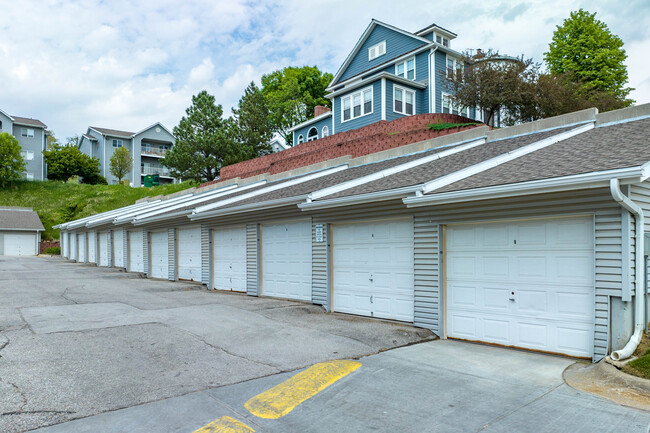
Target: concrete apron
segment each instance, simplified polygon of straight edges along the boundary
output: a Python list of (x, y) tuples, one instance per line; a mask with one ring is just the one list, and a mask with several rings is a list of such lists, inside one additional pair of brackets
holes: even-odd
[(42, 433), (73, 432), (206, 432), (210, 431), (239, 432), (259, 431), (278, 432), (294, 431), (317, 432), (401, 431), (472, 432), (536, 432), (618, 431), (647, 433), (650, 422), (650, 413), (626, 407), (567, 386), (562, 377), (563, 370), (575, 362), (570, 359), (446, 340), (423, 343), (388, 351), (359, 359), (362, 365), (349, 371), (323, 388), (317, 386), (312, 396), (276, 417), (267, 418), (252, 408), (251, 401), (264, 400), (264, 396), (294, 382), (309, 369), (279, 374), (120, 410), (37, 430)]

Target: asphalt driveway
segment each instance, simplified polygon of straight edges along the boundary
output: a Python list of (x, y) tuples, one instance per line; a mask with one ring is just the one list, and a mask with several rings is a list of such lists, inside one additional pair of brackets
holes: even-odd
[(193, 393), (293, 371), (326, 360), (360, 357), (395, 347), (430, 339), (434, 336), (428, 331), (400, 324), (336, 314), (325, 314), (320, 307), (294, 302), (209, 291), (197, 284), (143, 279), (140, 275), (75, 263), (56, 258), (14, 258), (0, 256), (0, 431), (6, 433), (23, 431)]

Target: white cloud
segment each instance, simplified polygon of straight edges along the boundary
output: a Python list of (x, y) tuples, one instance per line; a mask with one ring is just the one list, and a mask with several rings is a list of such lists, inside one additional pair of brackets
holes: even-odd
[(259, 82), (261, 75), (287, 65), (318, 65), (323, 71), (336, 72), (372, 17), (412, 31), (434, 22), (457, 33), (454, 49), (493, 48), (507, 54), (531, 56), (541, 62), (556, 25), (581, 6), (596, 13), (627, 45), (630, 87), (636, 87), (632, 97), (639, 102), (650, 102), (650, 74), (645, 54), (650, 50), (650, 29), (638, 17), (647, 15), (650, 8), (645, 0), (632, 0), (622, 9), (615, 0), (592, 1), (560, 0), (489, 3), (462, 0), (440, 7), (438, 3), (415, 0), (360, 2), (337, 0), (275, 0), (266, 2), (242, 0), (199, 0), (180, 2), (173, 0), (145, 0), (137, 2), (126, 0), (25, 0), (4, 5), (0, 18), (0, 108), (10, 113), (42, 119), (61, 138), (81, 133), (90, 125), (136, 130), (159, 120), (171, 128), (177, 124), (193, 95), (204, 89), (215, 95), (228, 114), (250, 81)]

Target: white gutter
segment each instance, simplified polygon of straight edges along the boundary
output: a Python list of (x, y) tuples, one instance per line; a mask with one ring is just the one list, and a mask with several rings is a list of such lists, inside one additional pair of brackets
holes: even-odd
[(621, 179), (627, 179), (625, 183), (639, 182), (643, 175), (643, 169), (639, 166), (629, 168), (596, 172), (532, 181), (478, 188), (419, 196), (407, 197), (403, 201), (409, 208), (442, 204), (463, 202), (487, 199), (510, 197), (533, 194), (556, 192), (572, 189), (584, 189), (604, 187), (608, 187), (610, 179), (614, 177)]
[(431, 181), (424, 184), (421, 193), (425, 194), (437, 189), (451, 184), (471, 176), (495, 167), (518, 158), (529, 154), (592, 129), (594, 128), (594, 122), (590, 122), (586, 124), (566, 132), (555, 135), (529, 145), (524, 146), (506, 153), (482, 162)]
[(292, 204), (297, 204), (304, 200), (304, 195), (302, 196), (296, 196), (267, 201), (262, 203), (251, 203), (244, 205), (215, 210), (211, 212), (187, 216), (193, 221), (200, 220), (225, 215), (229, 215), (260, 210), (266, 210)]
[[(627, 344), (621, 349), (611, 353), (611, 358), (616, 361), (622, 360), (628, 358), (633, 354), (641, 340), (644, 331), (646, 327), (644, 322), (645, 306), (645, 295), (644, 276), (641, 270), (641, 266), (644, 261), (644, 214), (642, 208), (635, 203), (629, 198), (622, 194), (620, 187), (620, 182), (618, 178), (610, 180), (610, 189), (612, 197), (625, 209), (635, 215), (636, 234), (636, 243), (635, 260), (636, 264), (635, 277), (635, 329), (633, 334)], [(628, 243), (629, 240), (622, 240)]]
[(129, 210), (122, 209), (122, 212), (120, 212), (115, 215), (108, 215), (97, 219), (91, 220), (86, 223), (86, 227), (93, 227), (101, 225), (105, 223), (111, 223), (115, 220), (137, 214), (152, 209), (157, 209), (162, 208), (170, 204), (186, 201), (192, 198), (193, 194), (189, 193), (181, 196), (166, 200), (161, 200), (161, 201), (139, 209)]
[(181, 207), (192, 206), (227, 195), (243, 191), (266, 184), (267, 180), (262, 180), (250, 184), (233, 189), (228, 187), (228, 190), (216, 190), (217, 194), (213, 193), (216, 191), (210, 191), (211, 194), (198, 197), (195, 200), (160, 210), (146, 213), (138, 215), (133, 218), (132, 223), (138, 225), (156, 221), (170, 217), (174, 217), (180, 215), (186, 215), (191, 213), (193, 209), (187, 209), (179, 212), (167, 213), (181, 208)]
[(233, 203), (281, 189), (302, 183), (341, 171), (348, 168), (347, 163), (339, 166), (334, 167), (314, 173), (299, 177), (292, 180), (281, 182), (259, 190), (227, 199), (214, 203), (198, 207), (193, 211), (193, 215), (210, 211), (217, 208), (223, 207), (229, 204)]
[(456, 145), (452, 148), (439, 152), (402, 164), (389, 168), (355, 179), (310, 193), (307, 198), (307, 203), (311, 203), (314, 200), (334, 194), (363, 184), (382, 179), (389, 176), (411, 169), (424, 164), (432, 162), (457, 153), (482, 145), (486, 143), (486, 137), (463, 144)]
[(376, 192), (366, 194), (349, 196), (325, 200), (319, 200), (315, 202), (307, 202), (298, 204), (298, 207), (303, 210), (314, 210), (361, 204), (396, 198), (400, 198), (406, 195), (413, 193), (421, 188), (422, 184), (395, 189)]

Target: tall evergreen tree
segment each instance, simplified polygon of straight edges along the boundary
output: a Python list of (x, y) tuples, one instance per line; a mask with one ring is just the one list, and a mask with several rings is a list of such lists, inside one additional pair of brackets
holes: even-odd
[(199, 181), (211, 181), (218, 178), (221, 167), (244, 160), (246, 153), (242, 146), (237, 144), (233, 136), (234, 121), (230, 119), (224, 119), (222, 106), (216, 104), (215, 97), (204, 90), (192, 97), (192, 104), (173, 131), (176, 140), (174, 145), (160, 162), (171, 170), (172, 176), (185, 179), (193, 179)]
[(265, 97), (255, 83), (251, 82), (245, 90), (244, 94), (238, 104), (238, 108), (233, 108), (233, 113), (236, 127), (234, 131), (236, 139), (246, 150), (246, 157), (249, 159), (264, 155), (271, 153), (270, 141), (273, 135), (273, 129), (269, 120), (270, 114), (267, 102)]

